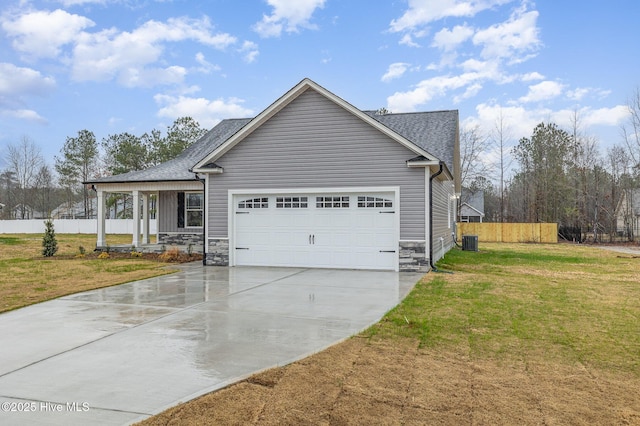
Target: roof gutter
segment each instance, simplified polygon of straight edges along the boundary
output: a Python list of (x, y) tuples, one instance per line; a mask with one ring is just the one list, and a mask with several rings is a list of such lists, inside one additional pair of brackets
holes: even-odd
[(432, 183), (434, 179), (444, 172), (444, 162), (440, 160), (439, 165), (439, 170), (435, 173), (430, 176), (429, 183), (429, 240), (429, 262), (430, 266), (434, 272), (439, 272), (433, 261), (433, 185)]

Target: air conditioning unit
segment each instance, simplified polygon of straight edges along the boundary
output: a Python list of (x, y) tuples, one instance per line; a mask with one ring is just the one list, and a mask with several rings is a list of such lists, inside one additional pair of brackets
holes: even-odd
[(463, 235), (462, 240), (462, 249), (465, 251), (478, 251), (478, 236), (476, 235)]

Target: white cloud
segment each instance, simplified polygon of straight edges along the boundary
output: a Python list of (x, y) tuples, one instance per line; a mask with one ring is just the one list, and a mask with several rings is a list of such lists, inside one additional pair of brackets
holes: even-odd
[(175, 66), (163, 68), (154, 67), (146, 68), (160, 60), (164, 49), (164, 43), (191, 40), (219, 49), (223, 49), (236, 42), (236, 38), (226, 33), (212, 34), (210, 21), (206, 17), (199, 20), (184, 18), (170, 18), (165, 22), (149, 21), (131, 32), (120, 32), (115, 29), (104, 30), (94, 34), (84, 33), (79, 36), (73, 52), (72, 77), (78, 81), (104, 81), (114, 79), (127, 86), (139, 85), (146, 86), (157, 84), (180, 83), (186, 72), (184, 68)]
[(54, 78), (44, 76), (38, 71), (29, 68), (19, 67), (9, 63), (0, 63), (0, 100), (5, 97), (19, 97), (25, 95), (38, 95), (42, 96), (47, 94), (56, 87)]
[(473, 83), (466, 88), (465, 92), (461, 95), (455, 96), (453, 99), (454, 104), (460, 103), (462, 101), (473, 97), (477, 95), (477, 93), (483, 88), (482, 84), (478, 83)]
[(13, 47), (19, 51), (37, 57), (57, 57), (61, 51), (61, 47), (76, 40), (81, 32), (85, 29), (96, 25), (90, 19), (58, 9), (52, 12), (42, 11), (28, 12), (12, 20), (2, 20), (2, 27), (7, 34), (13, 38)]
[(387, 72), (383, 75), (381, 79), (384, 83), (400, 77), (405, 73), (408, 68), (410, 64), (406, 63), (399, 62), (389, 65)]
[[(610, 108), (605, 107), (594, 109), (590, 107), (584, 107), (579, 110), (579, 112), (583, 125), (587, 127), (604, 125), (605, 126), (619, 126), (629, 117), (629, 111), (627, 105), (618, 105)], [(570, 119), (573, 113), (573, 110), (562, 112), (570, 118), (563, 120), (561, 122), (566, 125), (570, 124)]]
[[(477, 115), (466, 119), (463, 125), (478, 125), (488, 135), (495, 127), (496, 121), (501, 113), (504, 120), (505, 125), (511, 138), (510, 143), (515, 144), (523, 137), (530, 137), (536, 125), (542, 122), (553, 122), (562, 128), (568, 129), (571, 127), (572, 119), (576, 110), (570, 108), (555, 110), (548, 108), (530, 108), (520, 105), (500, 105), (496, 103), (480, 103), (476, 108)], [(594, 126), (619, 126), (628, 116), (628, 109), (623, 105), (599, 108), (584, 107), (577, 109), (581, 124), (587, 132)]]
[(399, 19), (392, 20), (390, 24), (390, 31), (395, 32), (402, 32), (412, 30), (416, 28), (447, 17), (471, 17), (481, 11), (510, 2), (511, 0), (409, 0), (409, 7)]
[(553, 99), (561, 95), (563, 92), (565, 86), (563, 84), (553, 81), (544, 81), (535, 85), (529, 86), (529, 90), (527, 94), (519, 99), (520, 102), (528, 103), (529, 102), (536, 102)]
[(545, 78), (543, 75), (537, 72), (531, 72), (525, 74), (520, 77), (521, 80), (525, 82), (530, 81), (541, 80)]
[(205, 74), (209, 74), (213, 71), (220, 71), (220, 67), (207, 61), (203, 53), (198, 51), (195, 56), (195, 61), (201, 66), (196, 69), (197, 71)]
[(103, 4), (107, 3), (107, 0), (60, 0), (58, 1), (66, 7), (76, 6), (80, 6), (86, 4)]
[(455, 90), (466, 86), (475, 84), (484, 77), (480, 73), (465, 73), (458, 76), (438, 76), (420, 82), (415, 89), (405, 92), (397, 92), (387, 98), (388, 109), (395, 112), (408, 112), (415, 111), (419, 105), (423, 105), (438, 96), (442, 96), (451, 90)]
[(160, 117), (166, 117), (172, 119), (185, 116), (189, 116), (195, 119), (204, 127), (212, 127), (224, 118), (250, 117), (254, 115), (253, 110), (242, 107), (243, 100), (236, 98), (210, 100), (202, 97), (174, 96), (162, 94), (158, 94), (153, 97), (157, 104), (161, 106), (157, 114)]
[(300, 27), (313, 29), (315, 26), (309, 22), (315, 10), (324, 7), (325, 0), (267, 0), (267, 2), (273, 9), (272, 15), (263, 15), (262, 21), (257, 22), (252, 29), (264, 38), (273, 37), (279, 37), (283, 30), (287, 32), (298, 32)]
[(244, 54), (244, 58), (245, 62), (250, 63), (254, 62), (257, 58), (259, 54), (258, 44), (250, 41), (244, 41), (242, 47), (238, 50)]
[(409, 47), (421, 47), (419, 43), (414, 42), (412, 37), (410, 34), (406, 34), (400, 39), (399, 44), (408, 46)]
[(537, 19), (538, 15), (538, 11), (525, 11), (523, 7), (515, 11), (507, 21), (493, 25), (485, 29), (478, 30), (473, 37), (473, 43), (482, 47), (481, 56), (486, 59), (493, 59), (502, 58), (507, 59), (511, 63), (520, 63), (533, 56), (541, 44), (538, 35)]
[(159, 85), (170, 85), (182, 83), (187, 72), (185, 68), (178, 66), (172, 66), (165, 68), (130, 68), (123, 70), (119, 75), (118, 82), (125, 87), (153, 87)]
[(566, 94), (568, 98), (575, 101), (579, 101), (583, 99), (588, 96), (593, 97), (600, 99), (606, 98), (611, 92), (610, 90), (605, 90), (588, 87), (578, 88), (572, 90), (568, 90)]
[(454, 49), (467, 40), (474, 34), (474, 29), (466, 25), (456, 26), (451, 30), (444, 28), (435, 34), (432, 46), (447, 51), (453, 50)]
[(34, 122), (41, 124), (47, 124), (47, 120), (41, 116), (35, 111), (28, 109), (17, 109), (15, 110), (0, 110), (1, 115), (17, 119)]

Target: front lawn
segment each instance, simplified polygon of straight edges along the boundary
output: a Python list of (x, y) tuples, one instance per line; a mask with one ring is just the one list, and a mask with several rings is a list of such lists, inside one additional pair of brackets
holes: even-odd
[[(104, 259), (96, 258), (92, 251), (95, 246), (95, 235), (79, 234), (57, 234), (58, 250), (55, 256), (46, 258), (42, 256), (42, 235), (10, 234), (0, 234), (0, 313), (65, 295), (170, 273), (165, 264), (156, 261), (126, 255)], [(114, 245), (131, 243), (131, 235), (108, 235), (108, 241)], [(80, 246), (87, 254), (82, 258)]]
[(578, 245), (481, 244), (479, 253), (453, 250), (437, 266), (455, 273), (428, 273), (403, 302), (372, 327), (357, 336), (298, 362), (259, 373), (234, 385), (170, 409), (142, 423), (148, 425), (247, 424), (465, 424), (537, 425), (542, 424), (640, 424), (640, 258)]

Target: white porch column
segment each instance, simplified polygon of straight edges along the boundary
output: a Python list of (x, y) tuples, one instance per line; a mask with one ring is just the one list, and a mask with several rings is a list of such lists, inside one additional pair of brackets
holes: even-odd
[(105, 198), (105, 192), (97, 189), (97, 238), (96, 247), (104, 247), (106, 242), (105, 233), (105, 205), (106, 207)]
[(159, 244), (160, 242), (159, 233), (160, 235), (160, 228), (159, 215), (160, 207), (159, 209), (160, 203), (160, 199), (159, 195), (159, 191), (155, 193), (155, 211), (156, 231), (156, 243)]
[(137, 248), (140, 244), (140, 192), (139, 190), (132, 190), (133, 214), (133, 232), (132, 245)]
[(143, 210), (142, 213), (143, 220), (142, 221), (142, 244), (150, 244), (149, 227), (149, 194), (145, 192), (142, 195)]

